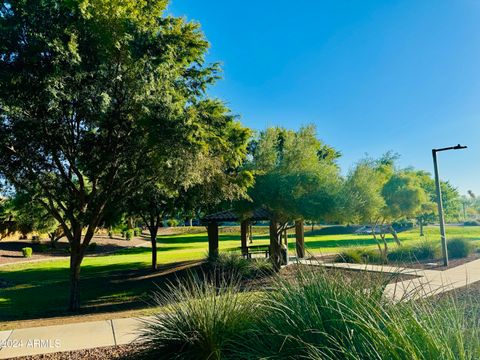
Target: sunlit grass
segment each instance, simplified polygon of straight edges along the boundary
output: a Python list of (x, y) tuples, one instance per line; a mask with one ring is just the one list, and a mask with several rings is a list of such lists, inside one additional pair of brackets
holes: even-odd
[[(68, 294), (68, 276), (69, 260), (51, 260), (13, 265), (0, 268), (0, 277), (14, 284), (10, 287), (1, 289), (0, 320), (53, 316), (65, 310)], [(130, 305), (143, 301), (153, 287), (154, 279), (145, 279), (125, 282), (125, 272), (148, 271), (151, 259), (150, 248), (144, 247), (124, 250), (115, 254), (88, 257), (84, 259), (81, 272), (81, 292), (83, 306), (96, 306), (98, 311), (107, 311), (106, 300), (103, 303), (100, 299), (108, 299), (108, 302)], [(207, 234), (203, 232), (190, 234), (159, 236), (158, 263), (162, 265), (189, 260), (199, 260), (205, 258), (208, 247)], [(307, 254), (336, 253), (354, 246), (375, 250), (376, 244), (370, 235), (321, 235), (309, 236), (308, 226), (306, 232), (306, 244)], [(427, 227), (423, 238), (419, 236), (418, 228), (398, 234), (404, 245), (411, 245), (427, 241), (439, 243), (438, 227)], [(474, 245), (480, 240), (480, 227), (447, 227), (447, 237), (452, 238), (463, 238), (471, 240)], [(220, 251), (238, 250), (240, 243), (239, 233), (221, 233), (220, 240)], [(254, 228), (253, 245), (268, 244), (268, 226)], [(290, 242), (291, 253), (294, 254), (295, 242), (291, 237)], [(393, 239), (389, 238), (391, 250), (396, 248)], [(289, 236), (294, 237), (293, 233)]]

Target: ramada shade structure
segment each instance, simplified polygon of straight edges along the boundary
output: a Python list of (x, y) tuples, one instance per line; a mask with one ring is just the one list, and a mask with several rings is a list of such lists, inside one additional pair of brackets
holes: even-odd
[[(202, 223), (207, 225), (209, 246), (209, 255), (218, 255), (219, 241), (219, 223), (224, 222), (240, 222), (241, 226), (241, 244), (242, 254), (246, 254), (248, 252), (247, 248), (248, 230), (251, 223), (257, 221), (271, 221), (273, 215), (267, 209), (259, 208), (250, 212), (242, 214), (236, 212), (232, 209), (207, 215), (202, 219)], [(303, 220), (296, 220), (295, 223), (296, 245), (297, 258), (303, 258), (305, 254), (304, 245), (304, 224)], [(285, 235), (285, 240), (287, 243), (287, 238)]]

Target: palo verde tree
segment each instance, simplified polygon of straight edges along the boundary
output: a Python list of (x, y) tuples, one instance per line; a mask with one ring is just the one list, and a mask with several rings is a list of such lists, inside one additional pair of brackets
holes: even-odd
[(168, 2), (164, 0), (141, 1), (129, 0), (48, 0), (14, 1), (7, 0), (0, 3), (0, 173), (16, 190), (39, 195), (35, 198), (62, 226), (71, 248), (70, 273), (71, 286), (69, 308), (76, 311), (80, 306), (79, 289), (80, 267), (89, 243), (108, 208), (139, 185), (135, 169), (150, 165), (147, 154), (154, 154), (159, 162), (169, 162), (171, 144), (188, 144), (196, 141), (197, 127), (193, 119), (184, 113), (192, 98), (201, 96), (216, 76), (217, 65), (204, 65), (204, 57), (208, 44), (198, 26), (183, 19), (163, 15)]
[(400, 245), (399, 239), (393, 226), (394, 222), (404, 219), (410, 219), (418, 216), (429, 200), (416, 174), (410, 171), (395, 169), (395, 161), (397, 156), (387, 153), (378, 160), (366, 159), (359, 162), (349, 174), (344, 184), (342, 194), (343, 204), (342, 209), (346, 220), (358, 223), (365, 223), (371, 226), (372, 235), (377, 244), (381, 256), (386, 260), (388, 249), (388, 243), (386, 239), (387, 232), (392, 235), (396, 243)]
[(246, 196), (246, 189), (251, 183), (251, 175), (245, 170), (239, 169), (246, 157), (250, 131), (240, 125), (224, 104), (217, 100), (203, 99), (189, 105), (186, 114), (191, 122), (197, 126), (195, 142), (186, 148), (181, 143), (171, 147), (172, 160), (168, 163), (158, 162), (155, 156), (149, 158), (149, 166), (136, 169), (136, 173), (142, 178), (140, 184), (127, 201), (128, 212), (133, 215), (140, 216), (150, 233), (152, 252), (152, 270), (157, 268), (157, 233), (164, 217), (177, 215), (179, 213), (191, 213), (200, 208), (215, 205), (222, 201), (230, 201), (237, 200)]
[(326, 218), (334, 212), (336, 194), (340, 183), (337, 165), (334, 161), (336, 156), (324, 154), (338, 154), (332, 149), (317, 139), (315, 127), (311, 126), (301, 128), (298, 132), (279, 128), (270, 128), (261, 133), (251, 146), (252, 156), (246, 167), (255, 174), (255, 183), (248, 193), (250, 200), (241, 203), (242, 210), (247, 211), (256, 208), (262, 207), (268, 210), (272, 215), (270, 229), (270, 253), (275, 269), (279, 270), (281, 263), (281, 234), (288, 229), (292, 221), (307, 219), (317, 220)]

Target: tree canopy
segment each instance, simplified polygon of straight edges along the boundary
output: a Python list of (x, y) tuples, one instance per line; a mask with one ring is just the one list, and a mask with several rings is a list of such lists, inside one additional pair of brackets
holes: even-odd
[(179, 159), (208, 145), (204, 140), (208, 127), (216, 128), (216, 119), (211, 117), (199, 124), (205, 109), (213, 104), (205, 98), (205, 89), (218, 78), (218, 65), (205, 63), (204, 56), (209, 45), (197, 24), (164, 14), (168, 1), (103, 0), (94, 2), (82, 0), (34, 0), (30, 1), (2, 1), (0, 8), (0, 174), (19, 191), (31, 194), (42, 194), (34, 198), (62, 225), (71, 248), (71, 283), (70, 309), (75, 310), (79, 308), (79, 283), (80, 265), (91, 238), (110, 207), (139, 186), (136, 169), (151, 166), (152, 158), (164, 168), (174, 169)]
[(250, 145), (251, 157), (244, 167), (255, 175), (255, 182), (253, 186), (248, 192), (249, 200), (238, 205), (245, 214), (256, 208), (266, 208), (272, 215), (271, 223), (274, 228), (271, 235), (271, 255), (278, 268), (279, 264), (279, 252), (281, 241), (281, 234), (287, 227), (289, 222), (300, 219), (323, 220), (334, 214), (336, 194), (340, 184), (339, 169), (335, 162), (338, 153), (330, 147), (322, 143), (317, 137), (315, 128), (312, 126), (303, 127), (297, 132), (280, 128), (269, 128), (260, 134)]

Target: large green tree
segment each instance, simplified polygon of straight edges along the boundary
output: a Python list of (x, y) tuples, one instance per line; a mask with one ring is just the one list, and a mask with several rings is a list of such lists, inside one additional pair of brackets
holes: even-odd
[(29, 1), (1, 1), (0, 6), (0, 174), (19, 191), (42, 195), (35, 198), (62, 226), (71, 248), (70, 274), (71, 286), (69, 308), (76, 311), (80, 306), (79, 289), (80, 267), (88, 245), (109, 207), (139, 185), (135, 169), (152, 165), (148, 159), (152, 156), (167, 166), (172, 157), (178, 154), (177, 148), (185, 149), (198, 146), (199, 129), (194, 118), (188, 115), (188, 107), (202, 97), (206, 88), (217, 76), (217, 65), (204, 65), (204, 54), (209, 46), (197, 24), (164, 14), (167, 4), (165, 0), (138, 1), (132, 0), (33, 0)]
[(396, 154), (387, 153), (379, 159), (365, 159), (359, 162), (347, 177), (342, 190), (342, 213), (344, 220), (371, 225), (372, 236), (377, 243), (380, 254), (386, 260), (388, 249), (388, 243), (386, 239), (386, 232), (390, 233), (396, 242), (400, 244), (397, 234), (393, 226), (393, 222), (405, 219), (411, 219), (417, 216), (429, 201), (428, 197), (417, 175), (409, 170), (400, 170), (395, 167), (395, 162), (397, 158)]
[(270, 128), (260, 134), (251, 146), (252, 157), (245, 167), (255, 174), (255, 183), (248, 193), (250, 200), (242, 203), (241, 208), (246, 212), (255, 208), (266, 208), (271, 214), (270, 256), (277, 270), (281, 264), (281, 240), (282, 234), (290, 225), (293, 220), (324, 220), (333, 215), (335, 208), (335, 201), (340, 182), (338, 165), (334, 161), (338, 155), (336, 151), (321, 142), (316, 135), (316, 129), (312, 126), (303, 127), (297, 132), (280, 128)]
[(188, 114), (197, 127), (198, 141), (198, 146), (179, 153), (167, 166), (157, 160), (154, 156), (149, 158), (149, 166), (136, 169), (136, 174), (142, 178), (140, 184), (127, 200), (127, 207), (129, 213), (140, 217), (149, 230), (152, 250), (152, 268), (157, 269), (157, 234), (164, 217), (172, 217), (182, 213), (194, 213), (203, 208), (216, 205), (220, 202), (237, 200), (246, 196), (246, 190), (251, 182), (251, 177), (247, 171), (240, 169), (246, 157), (250, 131), (242, 126), (220, 101), (206, 99), (190, 105), (188, 109)]

